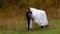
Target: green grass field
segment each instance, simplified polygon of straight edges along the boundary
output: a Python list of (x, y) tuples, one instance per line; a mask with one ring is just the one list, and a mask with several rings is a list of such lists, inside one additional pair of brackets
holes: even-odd
[[(34, 24), (35, 26), (34, 27), (35, 29), (28, 31), (27, 30), (27, 26), (24, 27), (24, 29), (22, 25), (21, 24), (22, 29), (21, 27), (22, 30), (14, 30), (16, 31), (12, 30), (0, 30), (0, 34), (60, 34), (60, 20), (53, 20), (49, 21), (49, 26), (46, 30), (46, 28), (41, 29), (38, 25)], [(38, 26), (38, 27), (37, 28), (37, 26)]]
[[(19, 9), (16, 8), (16, 9), (4, 9), (4, 10), (3, 9), (0, 10), (1, 12), (0, 12), (0, 34), (60, 34), (60, 19), (59, 19), (60, 18), (60, 8), (59, 9), (57, 9), (56, 10), (54, 9), (54, 11), (56, 11), (54, 14), (53, 9), (49, 9), (47, 16), (48, 16), (48, 20), (49, 20), (49, 27), (47, 29), (45, 28), (41, 29), (40, 26), (38, 26), (38, 24), (36, 24), (33, 22), (33, 30), (32, 31), (31, 30), (29, 31), (27, 30), (27, 22), (26, 23), (25, 12), (23, 12), (23, 11), (26, 11), (22, 9), (22, 11), (21, 10), (19, 11)], [(49, 12), (51, 10), (52, 12)], [(13, 13), (12, 10), (13, 10)], [(14, 12), (14, 11), (16, 11)], [(21, 11), (21, 12), (20, 12)], [(13, 14), (14, 14), (14, 15)], [(54, 20), (55, 19), (55, 20)]]
[[(35, 0), (27, 0), (29, 1), (25, 0), (1, 0), (0, 3), (0, 34), (60, 34), (60, 1), (58, 0), (37, 0), (39, 1)], [(48, 28), (45, 28), (41, 29), (40, 26), (37, 26), (39, 25), (33, 22), (33, 30), (28, 31), (27, 28), (27, 23), (25, 15), (26, 11), (26, 7), (27, 9), (29, 7), (33, 7), (44, 10), (45, 12), (46, 10), (47, 17), (49, 21), (49, 24)], [(58, 3), (58, 1), (59, 1), (59, 2)], [(20, 2), (21, 2), (21, 3), (20, 4)], [(55, 20), (54, 21), (54, 19), (55, 19)]]

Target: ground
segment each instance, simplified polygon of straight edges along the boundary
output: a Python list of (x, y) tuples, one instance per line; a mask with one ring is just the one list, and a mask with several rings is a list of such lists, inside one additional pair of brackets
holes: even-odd
[[(34, 27), (36, 29), (30, 30), (30, 31), (27, 31), (27, 29), (26, 28), (27, 28), (27, 26), (25, 26), (24, 28), (20, 28), (23, 29), (23, 30), (20, 30), (20, 31), (19, 30), (15, 30), (15, 31), (13, 30), (13, 31), (12, 30), (0, 30), (0, 34), (60, 34), (60, 20), (58, 19), (58, 20), (51, 20), (51, 21), (49, 21), (49, 27), (48, 28), (43, 28), (42, 30), (37, 24), (36, 25), (34, 24), (35, 26)], [(21, 26), (22, 27), (22, 25)], [(26, 27), (26, 28), (25, 27)], [(24, 30), (25, 29), (25, 30)]]

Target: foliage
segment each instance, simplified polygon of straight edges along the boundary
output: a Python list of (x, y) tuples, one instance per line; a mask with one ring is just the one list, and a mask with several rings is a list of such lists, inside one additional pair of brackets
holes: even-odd
[[(31, 6), (29, 7), (34, 6), (32, 7), (36, 6), (35, 7), (43, 6), (44, 4), (45, 8), (47, 6), (51, 7), (52, 5), (56, 6), (54, 5), (60, 5), (60, 1), (58, 0), (0, 0), (0, 8), (2, 8), (6, 7), (4, 8), (9, 7), (14, 6), (12, 7), (17, 6), (21, 8), (22, 7)], [(45, 7), (45, 5), (46, 5), (46, 6)]]

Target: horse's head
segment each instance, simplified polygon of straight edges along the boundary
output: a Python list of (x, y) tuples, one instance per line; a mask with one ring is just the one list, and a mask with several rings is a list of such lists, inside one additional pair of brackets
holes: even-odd
[(28, 15), (30, 19), (33, 19), (32, 12), (30, 8), (28, 8), (27, 11)]

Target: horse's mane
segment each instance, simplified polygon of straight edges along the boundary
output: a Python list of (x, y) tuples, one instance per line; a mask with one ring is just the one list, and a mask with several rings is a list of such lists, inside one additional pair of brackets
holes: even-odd
[(45, 11), (43, 10), (41, 10), (34, 8), (31, 7), (30, 10), (33, 11), (44, 12), (45, 14)]

